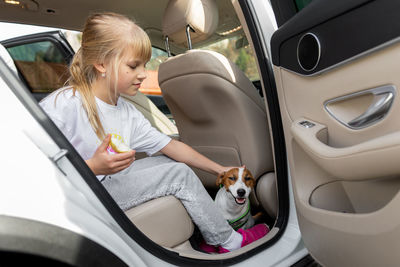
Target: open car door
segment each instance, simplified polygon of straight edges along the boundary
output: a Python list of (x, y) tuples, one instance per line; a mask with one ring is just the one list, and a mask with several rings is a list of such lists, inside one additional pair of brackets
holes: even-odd
[[(400, 261), (400, 102), (399, 90), (400, 86), (400, 1), (390, 0), (348, 0), (344, 1), (314, 0), (285, 23), (275, 32), (271, 40), (271, 51), (274, 71), (285, 135), (291, 178), (300, 228), (305, 245), (316, 260), (325, 266), (398, 266)], [(274, 10), (281, 18), (285, 11), (275, 0)], [(290, 1), (294, 5), (311, 1)]]

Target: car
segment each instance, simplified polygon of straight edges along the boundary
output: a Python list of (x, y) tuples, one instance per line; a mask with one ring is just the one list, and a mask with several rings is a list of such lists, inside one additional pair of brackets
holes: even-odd
[[(197, 27), (198, 17), (182, 26), (177, 34), (184, 39), (162, 29), (169, 16), (183, 15), (173, 8), (175, 1), (157, 0), (157, 4), (141, 1), (115, 1), (112, 6), (105, 1), (69, 1), (5, 1), (0, 3), (0, 20), (79, 31), (87, 15), (98, 10), (122, 13), (133, 17), (147, 31), (154, 47), (172, 56), (159, 66), (157, 75), (162, 94), (157, 96), (168, 105), (168, 111), (148, 108), (148, 118), (159, 113), (176, 123), (177, 132), (170, 134), (194, 147), (198, 151), (223, 164), (246, 164), (258, 180), (251, 205), (272, 228), (269, 234), (255, 243), (233, 252), (222, 255), (202, 253), (196, 246), (196, 230), (181, 203), (173, 197), (169, 196), (147, 202), (124, 213), (119, 208), (72, 146), (36, 103), (48, 92), (33, 92), (24, 70), (33, 70), (27, 63), (19, 62), (12, 50), (16, 45), (33, 43), (31, 38), (48, 39), (64, 55), (57, 60), (67, 63), (74, 51), (59, 31), (9, 39), (2, 42), (16, 64), (18, 72), (14, 72), (0, 59), (0, 79), (3, 161), (3, 177), (0, 181), (0, 261), (16, 265), (26, 260), (42, 264), (84, 266), (141, 266), (198, 265), (305, 266), (319, 263), (325, 266), (396, 266), (399, 260), (397, 255), (398, 237), (397, 203), (399, 190), (397, 157), (399, 124), (396, 116), (399, 105), (397, 95), (398, 40), (400, 33), (397, 17), (400, 2), (388, 0), (314, 1), (288, 0), (188, 1), (176, 0), (190, 10), (192, 3), (205, 4), (207, 12), (199, 12), (216, 28), (208, 33)], [(229, 56), (200, 49), (232, 38), (238, 50), (244, 47), (253, 53), (258, 77), (254, 82), (239, 62), (249, 62), (247, 53), (238, 60), (228, 61)], [(216, 194), (215, 177), (194, 168), (210, 195)], [(47, 70), (40, 70), (31, 77), (44, 74)], [(146, 102), (150, 96), (143, 95)]]

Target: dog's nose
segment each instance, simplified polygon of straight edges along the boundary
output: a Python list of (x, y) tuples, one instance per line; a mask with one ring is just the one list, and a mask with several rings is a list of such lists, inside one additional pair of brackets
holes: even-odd
[(245, 195), (246, 191), (243, 189), (239, 189), (238, 188), (237, 193), (239, 197), (243, 197)]

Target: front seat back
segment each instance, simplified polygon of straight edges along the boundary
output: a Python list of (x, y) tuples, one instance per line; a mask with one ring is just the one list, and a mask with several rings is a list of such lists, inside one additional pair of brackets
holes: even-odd
[[(244, 164), (250, 169), (256, 179), (266, 173), (274, 170), (267, 116), (264, 103), (253, 84), (236, 65), (220, 54), (212, 51), (198, 50), (190, 50), (183, 54), (170, 58), (159, 66), (159, 83), (165, 100), (175, 120), (182, 141), (213, 160), (225, 166), (240, 166)], [(188, 25), (194, 30), (192, 41), (203, 40), (210, 36), (215, 30), (212, 25), (217, 24), (213, 20), (218, 20), (218, 10), (215, 6), (215, 0), (174, 0), (169, 2), (165, 12), (163, 24), (163, 34), (176, 45), (185, 45), (181, 37), (185, 32)], [(195, 170), (206, 187), (215, 187), (216, 176), (199, 170)], [(192, 26), (192, 21), (198, 22), (203, 13), (207, 19), (201, 20), (206, 24)]]

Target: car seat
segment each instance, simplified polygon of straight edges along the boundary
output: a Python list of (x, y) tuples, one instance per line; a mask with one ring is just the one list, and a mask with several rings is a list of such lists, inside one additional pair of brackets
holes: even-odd
[[(209, 158), (225, 166), (239, 166), (246, 165), (263, 186), (257, 192), (257, 196), (264, 208), (272, 218), (276, 216), (277, 201), (273, 159), (267, 113), (264, 102), (257, 90), (252, 83), (238, 67), (224, 56), (215, 52), (195, 49), (170, 58), (159, 66), (159, 83), (164, 98), (175, 120), (181, 140)], [(189, 47), (210, 37), (216, 29), (218, 22), (218, 9), (215, 0), (170, 0), (166, 8), (163, 19), (163, 33), (167, 40), (177, 46)], [(197, 169), (193, 169), (207, 188), (216, 188), (216, 176)]]

